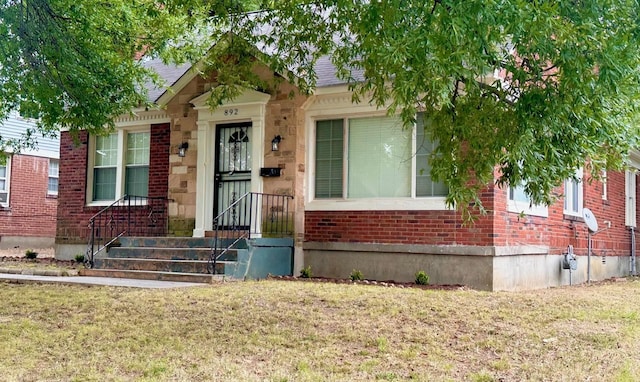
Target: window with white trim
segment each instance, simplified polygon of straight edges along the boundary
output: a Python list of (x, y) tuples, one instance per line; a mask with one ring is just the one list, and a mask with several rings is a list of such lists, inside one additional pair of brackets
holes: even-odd
[(0, 206), (5, 207), (9, 206), (10, 176), (10, 162), (11, 158), (7, 157), (4, 164), (0, 164)]
[(119, 199), (125, 195), (148, 196), (150, 137), (149, 131), (137, 131), (119, 130), (107, 136), (93, 136), (91, 140), (92, 145), (90, 151), (88, 192), (88, 200), (94, 203), (101, 204)]
[(47, 195), (58, 195), (59, 165), (59, 159), (49, 159), (48, 176), (48, 188)]
[(515, 187), (509, 187), (508, 192), (508, 199), (507, 210), (510, 212), (520, 213), (524, 214), (544, 217), (548, 217), (548, 208), (544, 205), (534, 204), (530, 198), (525, 192), (523, 184)]
[(576, 171), (575, 179), (566, 179), (564, 183), (564, 214), (575, 216), (582, 216), (583, 204), (583, 170), (580, 169)]
[(445, 197), (448, 192), (447, 187), (441, 182), (435, 182), (431, 179), (428, 159), (435, 146), (425, 137), (423, 117), (420, 113), (415, 129), (403, 129), (401, 118), (384, 116), (325, 119), (315, 121), (315, 160), (314, 195), (316, 200), (323, 199), (410, 198), (433, 197)]
[(636, 227), (636, 211), (637, 207), (636, 202), (636, 172), (627, 170), (625, 173), (625, 225), (629, 227)]
[(608, 199), (607, 180), (607, 170), (602, 170), (601, 173), (602, 192), (601, 196), (602, 200), (606, 200), (605, 201)]

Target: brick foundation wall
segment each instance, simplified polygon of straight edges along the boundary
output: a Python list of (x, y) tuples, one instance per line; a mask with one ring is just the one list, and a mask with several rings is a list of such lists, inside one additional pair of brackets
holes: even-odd
[[(77, 146), (68, 132), (61, 132), (60, 157), (60, 180), (58, 200), (59, 204), (56, 237), (56, 244), (75, 244), (86, 243), (89, 237), (88, 223), (90, 218), (104, 207), (86, 207), (86, 202), (88, 143), (88, 134), (84, 132), (79, 133)], [(149, 179), (149, 197), (166, 197), (168, 192), (169, 142), (169, 124), (151, 125)]]
[(47, 196), (48, 184), (48, 170), (49, 162), (48, 158), (27, 155), (14, 155), (10, 161), (10, 198), (8, 207), (0, 207), (0, 236), (51, 237), (55, 237), (56, 213), (58, 202), (56, 196)]

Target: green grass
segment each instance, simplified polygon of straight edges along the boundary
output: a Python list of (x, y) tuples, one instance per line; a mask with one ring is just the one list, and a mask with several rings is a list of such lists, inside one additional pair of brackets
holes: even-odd
[(374, 286), (270, 280), (216, 285), (186, 289), (162, 290), (0, 283), (0, 373), (3, 381), (349, 381), (512, 381), (535, 380), (566, 381), (640, 381), (640, 298), (640, 280), (518, 293), (496, 293), (388, 288)]

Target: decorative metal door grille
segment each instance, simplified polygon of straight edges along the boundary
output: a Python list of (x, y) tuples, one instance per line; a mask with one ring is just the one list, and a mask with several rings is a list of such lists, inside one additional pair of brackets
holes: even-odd
[[(251, 122), (239, 123), (217, 125), (217, 141), (218, 149), (216, 153), (215, 191), (214, 200), (215, 209), (214, 216), (219, 214), (245, 194), (250, 191), (252, 161)], [(238, 205), (230, 214), (226, 214), (223, 220), (216, 222), (220, 227), (238, 227), (240, 221), (248, 221), (247, 215), (249, 211), (242, 205)]]

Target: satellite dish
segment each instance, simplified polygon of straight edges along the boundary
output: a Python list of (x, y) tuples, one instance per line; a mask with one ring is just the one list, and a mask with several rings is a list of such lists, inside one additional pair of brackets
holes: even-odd
[(587, 208), (583, 208), (583, 217), (586, 224), (588, 228), (591, 233), (594, 233), (598, 231), (598, 224), (594, 214)]

